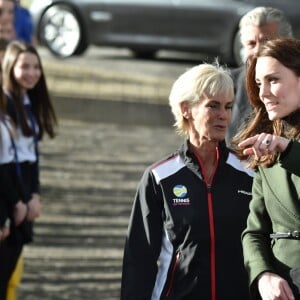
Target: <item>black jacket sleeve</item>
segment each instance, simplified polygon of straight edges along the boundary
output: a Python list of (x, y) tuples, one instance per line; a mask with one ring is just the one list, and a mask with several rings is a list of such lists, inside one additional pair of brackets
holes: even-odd
[(4, 164), (0, 166), (0, 227), (2, 227), (6, 219), (12, 217), (13, 209), (15, 205), (20, 199), (19, 193), (19, 189), (17, 185), (16, 177), (14, 175), (15, 169), (14, 171), (15, 164)]
[(279, 156), (279, 162), (283, 168), (290, 172), (291, 173), (300, 176), (300, 167), (299, 169), (300, 163), (299, 157), (300, 149), (300, 144), (298, 141), (292, 140), (289, 145), (287, 149)]
[(121, 297), (122, 300), (135, 300), (150, 299), (155, 282), (158, 267), (157, 263), (159, 256), (161, 247), (163, 226), (162, 225), (162, 194), (160, 188), (156, 183), (151, 172), (147, 169), (139, 185), (134, 202), (131, 214), (124, 252), (122, 276)]

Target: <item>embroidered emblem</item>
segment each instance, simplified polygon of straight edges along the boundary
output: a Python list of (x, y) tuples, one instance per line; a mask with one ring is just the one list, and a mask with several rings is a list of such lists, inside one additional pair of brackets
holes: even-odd
[(179, 185), (181, 184), (174, 186), (173, 190), (173, 194), (177, 197), (172, 199), (173, 203), (173, 206), (184, 205), (190, 205), (190, 199), (186, 197), (187, 195), (187, 188), (183, 185)]
[(180, 198), (184, 198), (187, 194), (187, 188), (183, 185), (177, 185), (173, 188), (173, 192), (176, 197)]

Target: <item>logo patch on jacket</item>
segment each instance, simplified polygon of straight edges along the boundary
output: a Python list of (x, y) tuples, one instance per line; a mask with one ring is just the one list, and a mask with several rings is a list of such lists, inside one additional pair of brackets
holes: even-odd
[(187, 195), (187, 190), (186, 186), (179, 184), (173, 187), (173, 193), (176, 197), (177, 198), (173, 198), (173, 206), (182, 205), (190, 205), (190, 199), (186, 197)]

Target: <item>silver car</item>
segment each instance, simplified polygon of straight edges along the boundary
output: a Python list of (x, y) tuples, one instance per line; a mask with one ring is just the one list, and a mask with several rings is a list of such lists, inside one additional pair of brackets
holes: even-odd
[[(207, 54), (211, 56), (218, 56), (222, 61), (232, 65), (240, 64), (241, 58), (240, 47), (238, 35), (238, 24), (241, 17), (249, 10), (258, 5), (273, 5), (285, 10), (290, 14), (295, 14), (295, 6), (298, 0), (283, 1), (279, 0), (266, 1), (236, 0), (33, 0), (30, 9), (36, 26), (38, 40), (54, 54), (61, 57), (65, 57), (82, 54), (90, 45), (121, 47), (126, 47), (132, 50), (136, 57), (149, 58), (154, 56), (158, 50), (172, 50)], [(300, 0), (298, 6), (296, 12), (300, 12)], [(296, 15), (292, 17), (299, 22)], [(286, 10), (287, 5), (293, 6)]]

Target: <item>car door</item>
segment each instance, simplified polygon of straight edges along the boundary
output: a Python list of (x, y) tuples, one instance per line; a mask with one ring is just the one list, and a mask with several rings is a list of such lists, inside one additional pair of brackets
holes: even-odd
[(99, 35), (99, 40), (105, 40), (106, 45), (108, 43), (112, 45), (125, 45), (129, 47), (137, 45), (142, 45), (155, 46), (168, 39), (173, 22), (174, 7), (171, 0), (127, 0), (110, 0), (108, 1), (102, 1), (101, 9), (103, 14), (105, 12), (107, 18), (106, 22), (97, 25), (98, 30), (93, 32), (93, 34)]
[(232, 51), (235, 35), (238, 29), (238, 24), (242, 15), (252, 7), (239, 1), (223, 0), (177, 0), (177, 11), (174, 15), (174, 23), (181, 25), (176, 27), (177, 40), (176, 43), (179, 48), (183, 48), (189, 45), (189, 51), (197, 51), (201, 48), (203, 52), (212, 55), (216, 55), (220, 53), (227, 60), (232, 55)]

